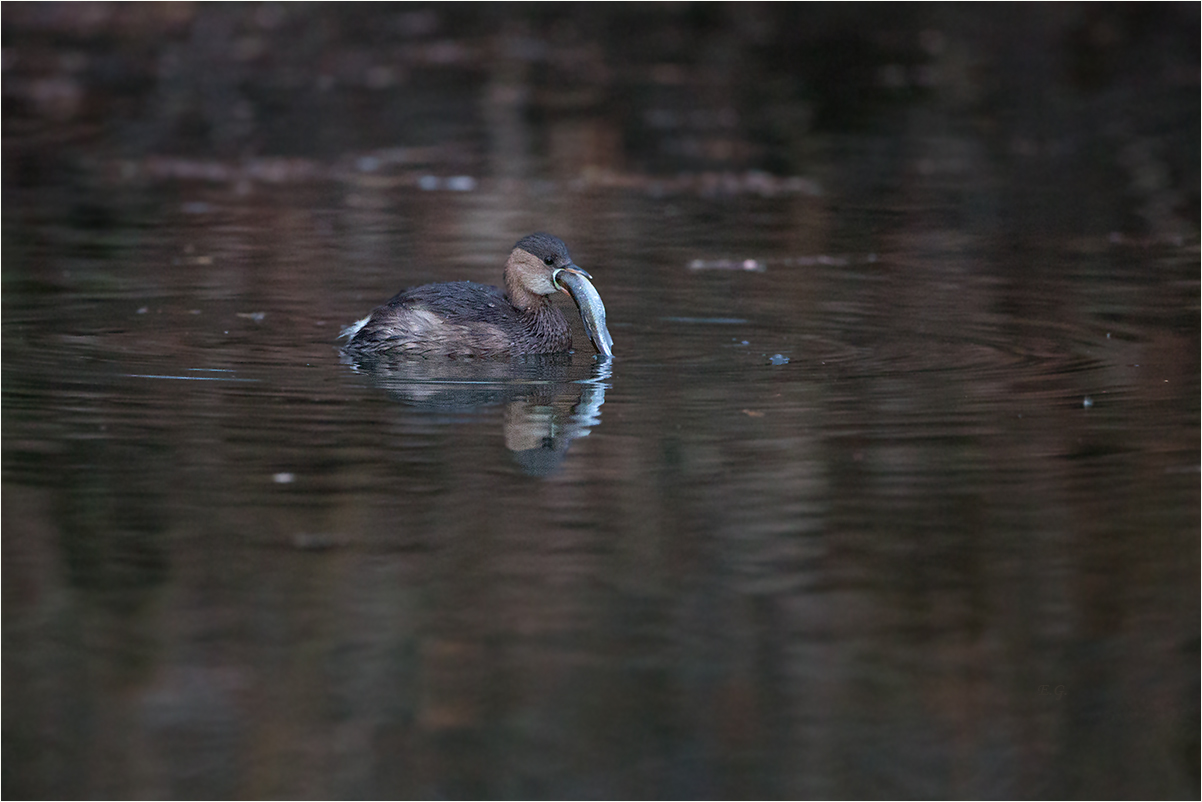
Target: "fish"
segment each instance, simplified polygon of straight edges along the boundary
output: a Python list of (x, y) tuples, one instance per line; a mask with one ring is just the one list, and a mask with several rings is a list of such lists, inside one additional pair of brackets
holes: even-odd
[(557, 287), (571, 296), (579, 310), (586, 333), (597, 351), (604, 356), (611, 358), (613, 341), (606, 324), (606, 311), (600, 296), (589, 280), (590, 276), (578, 268), (558, 270), (552, 279)]

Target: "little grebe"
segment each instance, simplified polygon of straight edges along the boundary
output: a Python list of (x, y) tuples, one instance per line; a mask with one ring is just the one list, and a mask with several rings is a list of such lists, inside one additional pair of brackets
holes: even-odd
[(565, 244), (558, 237), (536, 232), (516, 242), (504, 269), (504, 288), (464, 281), (431, 284), (405, 289), (365, 318), (344, 329), (339, 336), (349, 338), (345, 349), (352, 352), (402, 354), (425, 357), (444, 356), (511, 356), (565, 352), (572, 348), (571, 328), (561, 312), (549, 300), (557, 291), (569, 294), (580, 308), (586, 331), (599, 352), (610, 357), (612, 340), (606, 327), (604, 306), (588, 279), (592, 277), (573, 263)]

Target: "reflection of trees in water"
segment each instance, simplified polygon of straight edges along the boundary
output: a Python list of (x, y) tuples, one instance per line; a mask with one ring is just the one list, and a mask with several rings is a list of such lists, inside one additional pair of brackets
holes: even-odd
[[(1159, 231), (1167, 214), (1191, 219), (1196, 187), (1196, 119), (1163, 99), (1189, 89), (1197, 54), (1189, 6), (1036, 8), (1018, 15), (1001, 8), (909, 7), (883, 9), (730, 5), (706, 7), (406, 8), (378, 12), (370, 7), (206, 4), (135, 11), (100, 5), (41, 11), (31, 5), (15, 5), (4, 17), (9, 50), (5, 68), (6, 129), (25, 120), (75, 126), (84, 141), (128, 158), (151, 154), (226, 160), (289, 157), (383, 169), (518, 178), (538, 177), (613, 182), (616, 177), (760, 171), (773, 177), (805, 175), (823, 167), (829, 134), (888, 135), (895, 139), (973, 132), (973, 120), (989, 122), (994, 149), (1028, 163), (1102, 160), (1146, 200), (1140, 213)], [(434, 162), (394, 161), (389, 148), (455, 147)]]

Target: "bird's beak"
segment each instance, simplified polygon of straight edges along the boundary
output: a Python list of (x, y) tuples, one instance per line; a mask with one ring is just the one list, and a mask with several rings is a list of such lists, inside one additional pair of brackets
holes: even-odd
[(560, 284), (558, 278), (560, 274), (565, 272), (583, 277), (587, 279), (591, 280), (592, 276), (587, 272), (574, 264), (570, 264), (566, 267), (557, 269), (552, 273), (552, 282), (556, 289), (567, 294), (571, 295), (568, 288)]

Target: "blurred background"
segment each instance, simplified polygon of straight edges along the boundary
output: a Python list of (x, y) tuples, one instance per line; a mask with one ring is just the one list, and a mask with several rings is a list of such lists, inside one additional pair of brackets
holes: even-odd
[[(5, 3), (3, 9), (3, 795), (11, 797), (1198, 797), (1199, 791), (1199, 6), (1195, 4), (156, 4)], [(607, 302), (616, 360), (596, 363), (578, 329), (576, 354), (552, 365), (370, 370), (339, 357), (335, 333), (406, 285), (465, 278), (494, 283), (512, 243), (536, 229), (561, 235)]]
[[(488, 8), (410, 4), (399, 7), (176, 4), (13, 4), (4, 15), (6, 184), (14, 189), (44, 182), (53, 172), (90, 167), (98, 177), (136, 182), (173, 177), (241, 185), (336, 178), (350, 172), (409, 175), (424, 167), (480, 179), (514, 177), (653, 189), (650, 179), (670, 180), (699, 192), (805, 192), (841, 169), (840, 188), (855, 180), (864, 191), (894, 190), (904, 179), (895, 151), (911, 150), (908, 168), (950, 174), (984, 158), (1033, 174), (1090, 169), (1099, 188), (1121, 182), (1131, 203), (1126, 210), (1095, 208), (1093, 192), (1059, 213), (1097, 219), (1125, 234), (1186, 233), (1197, 223), (1197, 123), (1190, 100), (1197, 82), (1194, 10), (1188, 4), (1048, 5), (1033, 9), (1001, 8), (657, 4), (626, 7), (501, 4)], [(876, 138), (876, 161), (848, 164), (836, 154)]]

